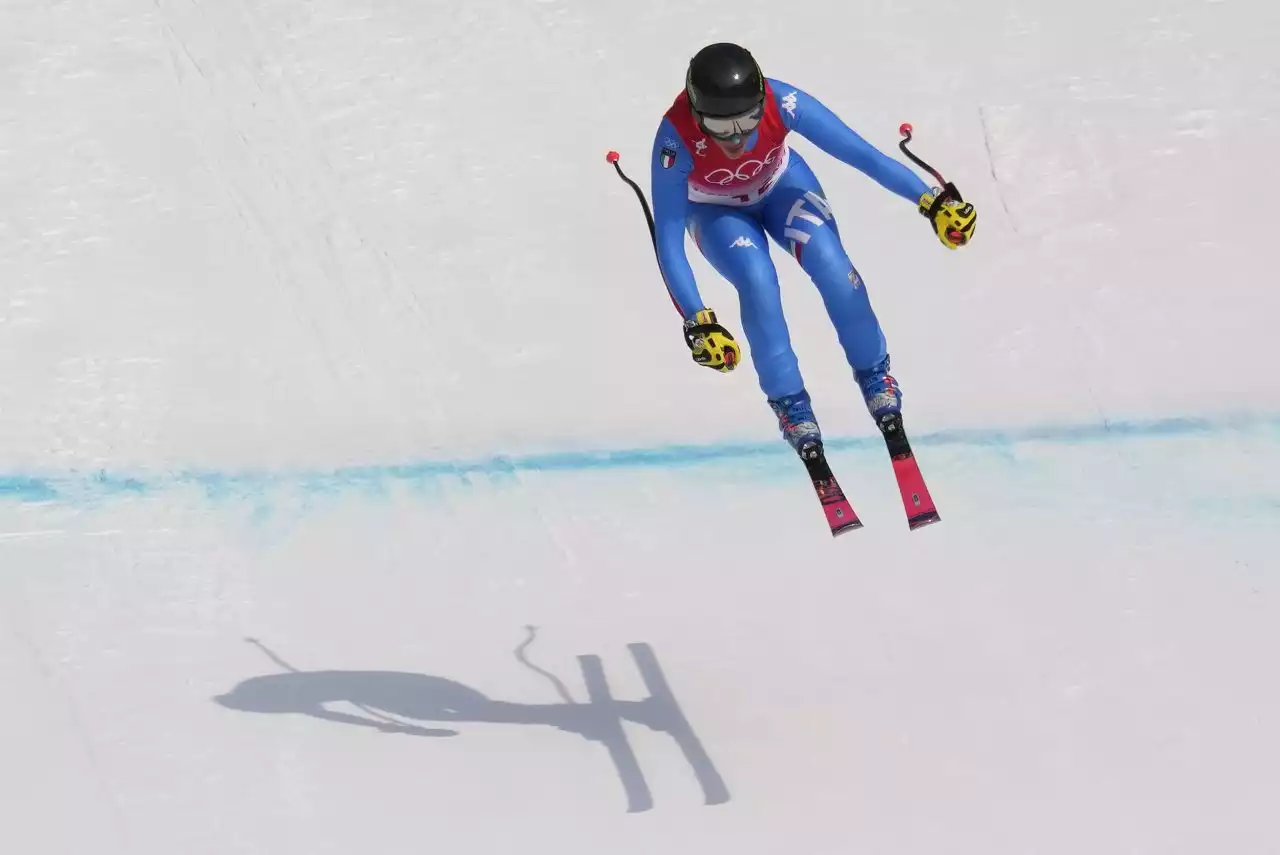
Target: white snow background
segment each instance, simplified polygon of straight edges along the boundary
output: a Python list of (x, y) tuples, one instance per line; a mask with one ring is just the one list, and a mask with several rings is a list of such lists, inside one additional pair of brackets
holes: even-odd
[[(0, 10), (0, 851), (30, 855), (247, 855), (381, 853), (1044, 855), (1260, 855), (1279, 852), (1280, 386), (1273, 165), (1280, 148), (1280, 6), (1235, 0), (740, 3), (470, 0), (7, 0)], [(867, 528), (833, 541), (800, 466), (781, 442), (749, 367), (725, 377), (690, 362), (634, 197), (603, 158), (610, 148), (645, 188), (652, 134), (697, 47), (723, 38), (749, 45), (769, 73), (812, 91), (875, 145), (896, 155), (898, 124), (980, 210), (974, 244), (948, 253), (911, 206), (793, 136), (820, 176), (888, 335), (911, 434), (943, 522), (909, 533), (883, 447), (859, 399), (813, 286), (776, 246), (790, 324), (836, 470)], [(705, 301), (739, 331), (736, 297), (690, 246)]]

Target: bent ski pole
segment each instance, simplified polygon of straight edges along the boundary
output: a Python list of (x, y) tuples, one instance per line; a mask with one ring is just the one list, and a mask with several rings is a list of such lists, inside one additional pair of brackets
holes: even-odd
[(908, 144), (912, 140), (913, 128), (911, 124), (905, 122), (900, 125), (899, 132), (904, 138), (899, 144), (899, 148), (909, 159), (932, 175), (949, 196), (960, 202), (964, 201), (960, 193), (953, 183), (945, 180), (941, 173), (907, 148)]
[(656, 234), (654, 220), (648, 203), (640, 187), (629, 177), (623, 171), (619, 163), (620, 156), (617, 151), (609, 151), (606, 157), (607, 161), (613, 165), (619, 177), (633, 189), (643, 209), (656, 256), (657, 252)]
[[(650, 235), (656, 261), (658, 265), (660, 275), (662, 275), (661, 260), (658, 249), (654, 219), (647, 200), (639, 186), (629, 177), (622, 170), (619, 163), (620, 156), (618, 152), (612, 150), (607, 153), (606, 160), (614, 166), (619, 177), (632, 188), (644, 212)], [(668, 286), (668, 295), (676, 312), (683, 315), (678, 302)]]

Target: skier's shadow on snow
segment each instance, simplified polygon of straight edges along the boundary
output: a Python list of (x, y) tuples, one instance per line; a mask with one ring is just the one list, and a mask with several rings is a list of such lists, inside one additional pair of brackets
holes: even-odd
[[(382, 732), (429, 737), (457, 737), (458, 730), (425, 726), (419, 723), (475, 723), (549, 726), (600, 743), (608, 751), (623, 786), (629, 813), (651, 810), (654, 800), (622, 724), (629, 721), (669, 735), (676, 742), (690, 765), (708, 806), (729, 801), (728, 789), (675, 698), (651, 647), (644, 643), (627, 645), (650, 696), (640, 701), (617, 700), (611, 694), (599, 656), (577, 656), (589, 699), (587, 703), (576, 703), (559, 680), (522, 659), (522, 651), (533, 638), (531, 627), (530, 636), (516, 656), (554, 683), (563, 703), (527, 704), (493, 700), (478, 691), (453, 680), (416, 673), (388, 671), (296, 671), (255, 639), (250, 639), (287, 672), (249, 678), (213, 700), (224, 707), (245, 712), (306, 715), (327, 721), (375, 729)], [(360, 713), (340, 711), (329, 707), (345, 703)]]

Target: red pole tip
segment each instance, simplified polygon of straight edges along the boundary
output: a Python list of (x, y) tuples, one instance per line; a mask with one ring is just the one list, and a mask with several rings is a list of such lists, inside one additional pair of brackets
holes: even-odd
[(606, 158), (609, 163), (615, 163), (619, 161), (620, 156), (618, 152), (614, 151), (608, 151)]
[(913, 133), (913, 129), (912, 124), (904, 122), (900, 127), (899, 132), (902, 136), (907, 136)]

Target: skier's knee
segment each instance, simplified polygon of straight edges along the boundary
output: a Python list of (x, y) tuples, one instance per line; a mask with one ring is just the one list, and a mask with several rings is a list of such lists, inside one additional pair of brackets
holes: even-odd
[(855, 308), (858, 312), (867, 311), (869, 300), (866, 285), (858, 271), (843, 251), (826, 249), (824, 256), (820, 258), (806, 259), (805, 270), (831, 308), (841, 307), (845, 309)]
[(776, 271), (766, 256), (763, 263), (753, 263), (741, 267), (732, 281), (738, 293), (742, 314), (746, 318), (757, 318), (762, 326), (767, 328), (779, 325), (785, 326), (780, 295), (780, 287)]
[(778, 286), (777, 273), (769, 256), (764, 251), (752, 251), (739, 260), (737, 277), (739, 290), (749, 294), (759, 294), (777, 290)]
[(800, 252), (799, 259), (802, 268), (816, 281), (847, 276), (853, 265), (840, 243), (833, 235), (827, 234), (804, 245)]

